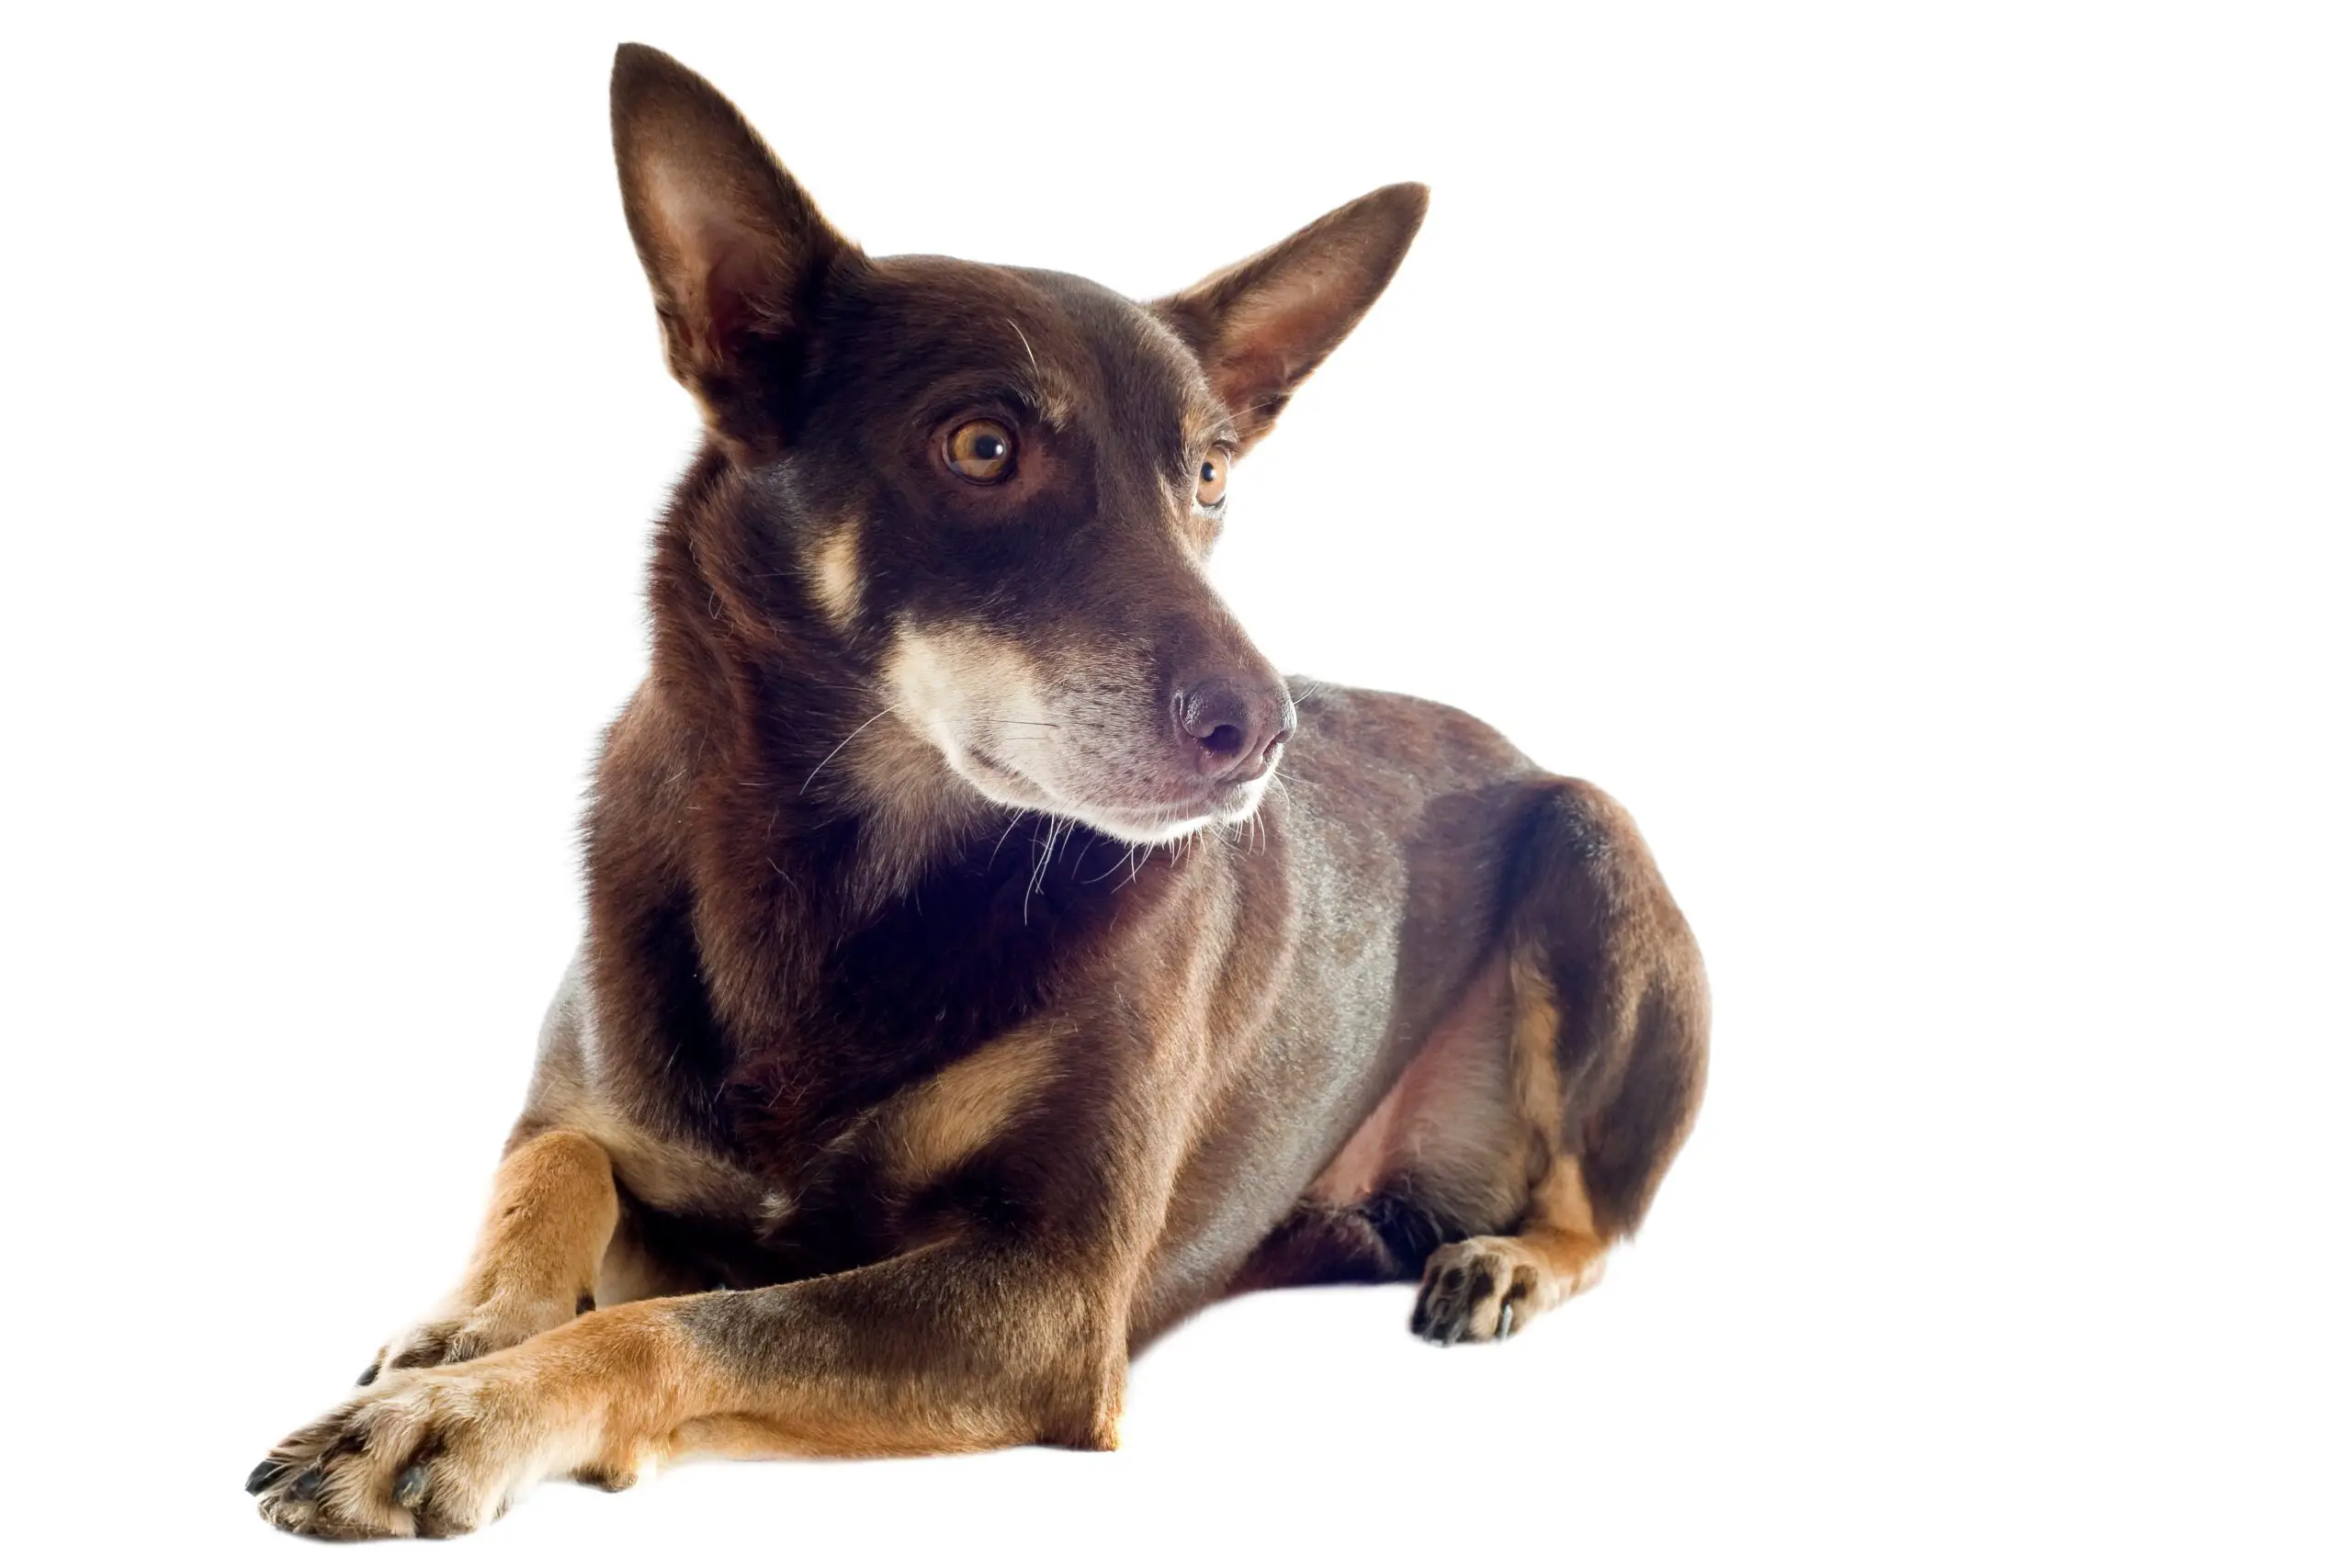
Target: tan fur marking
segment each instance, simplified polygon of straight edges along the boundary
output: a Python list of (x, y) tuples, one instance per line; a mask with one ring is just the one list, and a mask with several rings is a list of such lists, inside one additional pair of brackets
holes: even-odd
[(1541, 967), (1541, 953), (1523, 948), (1513, 954), (1510, 974), (1516, 1012), (1513, 1033), (1513, 1077), (1529, 1133), (1530, 1199), (1518, 1237), (1563, 1287), (1555, 1299), (1565, 1299), (1598, 1282), (1607, 1246), (1597, 1232), (1578, 1159), (1566, 1145), (1564, 1124), (1566, 1107), (1557, 1066), (1556, 1043), (1562, 1021), (1555, 992)]
[(1597, 1234), (1578, 1160), (1566, 1155), (1555, 1162), (1544, 1181), (1532, 1196), (1529, 1216), (1516, 1239), (1538, 1258), (1551, 1275), (1557, 1292), (1542, 1304), (1549, 1305), (1590, 1288), (1599, 1281), (1605, 1266), (1608, 1243)]
[(1511, 1075), (1519, 1111), (1529, 1134), (1527, 1179), (1539, 1184), (1560, 1156), (1565, 1110), (1555, 1052), (1561, 1019), (1554, 989), (1541, 970), (1539, 953), (1523, 949), (1512, 954), (1510, 975), (1514, 1010), (1511, 1042)]
[(492, 1211), (467, 1280), (486, 1296), (526, 1295), (551, 1299), (569, 1292), (573, 1300), (591, 1286), (618, 1215), (610, 1162), (603, 1147), (582, 1133), (562, 1129), (527, 1141), (501, 1165), (495, 1180)]
[(1024, 1032), (996, 1040), (907, 1092), (902, 1106), (886, 1119), (886, 1134), (892, 1175), (913, 1185), (937, 1176), (995, 1137), (1047, 1084), (1054, 1066), (1052, 1036)]
[(1562, 1019), (1555, 992), (1543, 970), (1541, 952), (1523, 948), (1513, 953), (1509, 969), (1513, 1013), (1510, 1038), (1510, 1073), (1517, 1118), (1521, 1127), (1526, 1203), (1513, 1234), (1476, 1236), (1438, 1248), (1427, 1260), (1416, 1321), (1444, 1340), (1490, 1340), (1515, 1333), (1532, 1317), (1597, 1284), (1602, 1273), (1610, 1243), (1599, 1234), (1577, 1155), (1565, 1145), (1565, 1103), (1555, 1052)]
[[(328, 1536), (438, 1534), (478, 1529), (543, 1477), (573, 1474), (609, 1489), (628, 1485), (669, 1461), (694, 1452), (851, 1456), (969, 1450), (1045, 1440), (1093, 1448), (1114, 1446), (1122, 1359), (1103, 1356), (1099, 1388), (1082, 1388), (1084, 1317), (1041, 1300), (1017, 1358), (989, 1380), (942, 1378), (887, 1391), (824, 1372), (831, 1347), (816, 1339), (799, 1347), (806, 1374), (780, 1381), (708, 1352), (681, 1321), (702, 1298), (664, 1298), (625, 1305), (582, 1317), (495, 1357), (461, 1365), (391, 1372), (277, 1446), (270, 1459), (287, 1475), (315, 1467), (311, 1487), (273, 1486), (261, 1500), (265, 1516), (286, 1529)], [(1039, 1380), (1058, 1384), (1088, 1412), (1075, 1427), (1057, 1418)]]
[(816, 552), (814, 583), (820, 606), (837, 626), (845, 626), (855, 615), (861, 604), (859, 565), (854, 526), (844, 524), (824, 539)]
[(766, 1187), (748, 1173), (676, 1141), (662, 1141), (584, 1099), (563, 1108), (566, 1120), (608, 1152), (612, 1169), (637, 1197), (660, 1209), (690, 1212), (737, 1212), (756, 1208), (768, 1192)]
[(601, 1145), (580, 1131), (560, 1130), (538, 1134), (514, 1150), (498, 1168), (490, 1209), (471, 1259), (458, 1286), (433, 1314), (382, 1348), (376, 1365), (383, 1371), (468, 1360), (511, 1347), (575, 1318), (583, 1302), (594, 1303), (600, 1267), (617, 1222), (618, 1206), (610, 1161)]

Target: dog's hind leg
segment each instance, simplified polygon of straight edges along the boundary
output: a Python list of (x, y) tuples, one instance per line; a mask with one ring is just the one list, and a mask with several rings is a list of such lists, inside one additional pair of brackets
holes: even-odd
[(597, 1279), (617, 1221), (618, 1201), (609, 1158), (597, 1142), (579, 1131), (560, 1129), (539, 1133), (515, 1145), (498, 1168), (491, 1208), (470, 1261), (458, 1286), (433, 1314), (383, 1348), (358, 1382), (367, 1385), (386, 1370), (434, 1366), (469, 1360), (517, 1344), (594, 1308)]
[(1708, 1021), (1707, 988), (1696, 947), (1630, 818), (1611, 799), (1582, 782), (1556, 778), (1538, 784), (1514, 835), (1511, 879), (1506, 887), (1510, 994), (1508, 1055), (1515, 1134), (1491, 1157), (1521, 1163), (1524, 1202), (1515, 1221), (1499, 1234), (1473, 1235), (1438, 1247), (1429, 1255), (1412, 1319), (1413, 1332), (1442, 1344), (1508, 1337), (1532, 1316), (1598, 1282), (1611, 1245), (1634, 1230), (1690, 1127), (1703, 1084)]

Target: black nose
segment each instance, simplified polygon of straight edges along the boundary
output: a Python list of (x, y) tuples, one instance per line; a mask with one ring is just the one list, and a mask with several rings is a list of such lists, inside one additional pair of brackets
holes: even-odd
[(1289, 693), (1278, 681), (1271, 685), (1243, 681), (1227, 675), (1211, 674), (1179, 689), (1174, 698), (1175, 725), (1198, 773), (1222, 783), (1247, 783), (1272, 770), (1282, 745), (1293, 736), (1297, 716)]

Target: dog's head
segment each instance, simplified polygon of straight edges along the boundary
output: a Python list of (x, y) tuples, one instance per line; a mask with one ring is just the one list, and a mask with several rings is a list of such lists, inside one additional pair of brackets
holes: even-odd
[(616, 148), (628, 225), (650, 281), (671, 369), (697, 400), (741, 498), (729, 513), (740, 536), (708, 553), (742, 566), (738, 601), (778, 634), (808, 640), (988, 799), (1076, 819), (1127, 841), (1158, 842), (1254, 811), (1295, 722), (1290, 694), (1202, 575), (1225, 511), (1229, 469), (1385, 288), (1420, 223), (1426, 190), (1400, 185), (1369, 194), (1183, 293), (1147, 305), (1071, 276), (926, 257), (869, 258), (833, 230), (739, 115), (710, 85), (657, 51), (624, 45), (612, 81)]

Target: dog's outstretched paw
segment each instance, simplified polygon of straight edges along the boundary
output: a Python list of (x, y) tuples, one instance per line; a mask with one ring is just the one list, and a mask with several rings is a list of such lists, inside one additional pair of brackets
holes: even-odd
[(493, 1302), (481, 1304), (451, 1303), (398, 1336), (380, 1349), (356, 1380), (359, 1386), (370, 1386), (385, 1372), (451, 1365), (469, 1361), (509, 1348), (568, 1322), (594, 1308), (594, 1298), (582, 1294), (571, 1300), (526, 1303)]
[(491, 1521), (536, 1473), (535, 1452), (542, 1447), (528, 1411), (511, 1385), (465, 1369), (448, 1371), (396, 1371), (278, 1444), (246, 1480), (266, 1520), (290, 1533), (341, 1540), (460, 1534)]
[(498, 1518), (526, 1489), (545, 1477), (565, 1474), (609, 1491), (633, 1484), (649, 1461), (643, 1444), (607, 1446), (607, 1399), (555, 1397), (529, 1362), (503, 1358), (484, 1365), (392, 1371), (276, 1446), (245, 1480), (265, 1520), (289, 1533), (335, 1540), (452, 1536), (469, 1532)]
[(661, 1457), (662, 1437), (676, 1425), (667, 1404), (630, 1394), (671, 1386), (648, 1371), (649, 1351), (641, 1320), (619, 1311), (554, 1331), (478, 1361), (440, 1368), (388, 1370), (321, 1418), (281, 1441), (246, 1479), (266, 1520), (291, 1533), (334, 1539), (455, 1535), (495, 1520), (528, 1486), (548, 1476), (572, 1475), (610, 1490), (629, 1484)]

